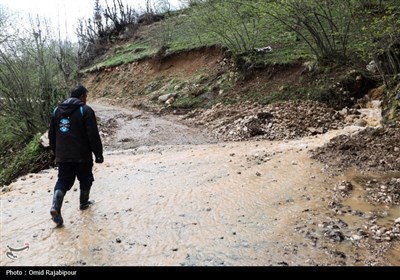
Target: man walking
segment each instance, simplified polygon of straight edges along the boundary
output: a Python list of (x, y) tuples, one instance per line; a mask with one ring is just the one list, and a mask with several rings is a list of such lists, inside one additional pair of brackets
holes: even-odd
[(80, 184), (80, 210), (86, 210), (93, 202), (89, 200), (90, 189), (94, 180), (92, 171), (93, 165), (92, 153), (94, 154), (96, 163), (103, 163), (103, 149), (101, 140), (94, 111), (90, 106), (86, 105), (86, 100), (88, 91), (84, 86), (80, 85), (71, 91), (70, 97), (53, 110), (49, 128), (49, 136), (50, 146), (54, 153), (58, 167), (58, 179), (55, 185), (53, 199), (50, 213), (54, 222), (60, 227), (63, 223), (63, 219), (61, 215), (61, 209), (64, 197), (67, 191), (71, 189), (77, 177)]

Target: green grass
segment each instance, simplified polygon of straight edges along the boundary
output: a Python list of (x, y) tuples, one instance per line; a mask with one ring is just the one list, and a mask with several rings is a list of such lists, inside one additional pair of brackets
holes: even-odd
[[(109, 51), (107, 56), (100, 62), (85, 70), (87, 72), (102, 70), (106, 68), (113, 67), (139, 60), (156, 54), (161, 46), (169, 46), (168, 52), (173, 53), (187, 50), (216, 45), (224, 46), (220, 38), (213, 33), (206, 29), (199, 29), (194, 26), (193, 17), (194, 13), (192, 9), (187, 9), (166, 18), (162, 21), (140, 27), (137, 33), (139, 39)], [(286, 27), (269, 17), (263, 17), (263, 21), (260, 25), (270, 27), (259, 34), (257, 47), (272, 46), (274, 51), (263, 55), (259, 55), (255, 58), (257, 64), (265, 64), (288, 63), (304, 58), (310, 59), (312, 56), (305, 43), (296, 41), (296, 37), (294, 33), (286, 29)]]
[(1, 156), (3, 157), (10, 163), (0, 169), (0, 184), (7, 184), (11, 183), (11, 181), (20, 176), (31, 172), (35, 172), (39, 171), (48, 166), (51, 159), (50, 151), (44, 149), (40, 144), (40, 135), (38, 134), (30, 141), (28, 145), (21, 149), (17, 149), (17, 147), (14, 147), (14, 151), (13, 153)]
[(36, 172), (50, 165), (51, 159), (50, 151), (48, 149), (44, 149), (40, 144), (40, 134), (36, 135), (28, 144), (10, 132), (11, 130), (11, 126), (5, 117), (0, 117), (0, 129), (3, 133), (0, 134), (0, 186), (3, 184), (9, 184), (16, 178), (30, 172)]
[(3, 170), (8, 167), (10, 161), (14, 153), (14, 151), (18, 151), (20, 146), (22, 145), (20, 140), (9, 131), (11, 131), (11, 127), (6, 118), (0, 117), (0, 131), (2, 132), (0, 135), (0, 185), (3, 180), (2, 179), (2, 170)]
[(142, 44), (124, 44), (126, 45), (116, 47), (100, 62), (91, 66), (91, 67), (84, 70), (83, 72), (90, 72), (97, 71), (130, 63), (144, 58), (153, 56), (158, 50), (157, 48), (148, 45)]
[[(164, 20), (148, 25), (140, 26), (135, 35), (136, 39), (124, 45), (113, 50), (100, 62), (85, 71), (95, 71), (128, 63), (152, 56), (157, 53), (161, 46), (168, 46), (168, 52), (172, 53), (209, 46), (217, 45), (224, 46), (224, 42), (221, 37), (216, 35), (215, 29), (207, 28), (213, 24), (220, 25), (220, 30), (226, 30), (225, 34), (232, 35), (238, 30), (243, 30), (244, 20), (227, 17), (228, 26), (223, 26), (224, 21), (217, 17), (214, 22), (207, 22), (204, 28), (199, 28), (196, 19), (201, 18), (206, 19), (210, 16), (199, 11), (201, 5), (170, 13)], [(311, 60), (316, 59), (310, 48), (303, 40), (299, 40), (299, 36), (278, 20), (267, 13), (280, 10), (280, 6), (268, 1), (261, 2), (258, 9), (251, 9), (251, 14), (257, 21), (254, 28), (250, 19), (246, 25), (250, 34), (255, 30), (259, 33), (256, 37), (257, 41), (255, 47), (272, 46), (273, 52), (262, 55), (249, 56), (256, 65), (265, 65), (291, 63), (300, 59)], [(349, 34), (348, 49), (362, 57), (366, 57), (371, 50), (368, 50), (369, 43), (365, 42), (367, 36), (361, 34), (361, 29), (367, 27), (371, 25), (373, 19), (364, 19), (365, 10), (359, 9), (361, 15), (360, 18), (354, 18), (354, 25)], [(396, 7), (396, 1), (387, 1), (387, 5)], [(333, 13), (343, 13), (340, 9), (332, 9)], [(208, 11), (214, 15), (218, 15), (213, 10)], [(294, 17), (287, 15), (293, 21)], [(245, 5), (242, 10), (246, 11)], [(339, 14), (338, 19), (343, 16)]]
[(184, 97), (177, 98), (176, 102), (174, 102), (173, 107), (175, 108), (188, 109), (198, 107), (202, 107), (204, 103), (202, 99), (203, 98), (198, 97), (186, 96), (182, 96)]

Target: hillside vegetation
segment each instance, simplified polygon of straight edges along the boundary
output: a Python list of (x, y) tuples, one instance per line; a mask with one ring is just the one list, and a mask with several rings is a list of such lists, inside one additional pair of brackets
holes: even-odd
[[(291, 99), (310, 99), (324, 102), (335, 108), (353, 106), (372, 89), (383, 84), (387, 87), (387, 101), (391, 119), (396, 115), (397, 104), (390, 99), (397, 84), (398, 61), (398, 35), (395, 27), (400, 24), (395, 15), (399, 9), (391, 0), (383, 4), (379, 1), (288, 1), (256, 1), (230, 1), (197, 1), (188, 9), (163, 14), (162, 20), (136, 26), (134, 35), (125, 39), (124, 33), (120, 34), (116, 42), (108, 45), (106, 53), (98, 57), (81, 71), (86, 74), (93, 73), (99, 78), (107, 73), (126, 72), (133, 67), (139, 68), (145, 63), (150, 63), (153, 72), (172, 66), (167, 63), (180, 56), (183, 66), (185, 53), (187, 62), (200, 53), (214, 55), (217, 48), (221, 51), (216, 61), (219, 65), (215, 73), (202, 65), (181, 79), (166, 71), (151, 80), (142, 76), (149, 73), (134, 73), (131, 77), (114, 78), (125, 87), (101, 89), (93, 83), (101, 96), (114, 95), (143, 101), (143, 94), (153, 100), (174, 98), (172, 108), (191, 108), (201, 106), (211, 106), (219, 102), (228, 103), (251, 100), (262, 104)], [(294, 68), (300, 71), (295, 85), (282, 80), (280, 85), (270, 85), (274, 75), (285, 70), (292, 72)], [(263, 86), (244, 92), (240, 86), (262, 76), (267, 76)]]
[[(95, 98), (106, 98), (132, 106), (163, 112), (183, 113), (196, 108), (209, 108), (216, 104), (238, 104), (249, 101), (261, 104), (266, 104), (296, 99), (320, 101), (335, 109), (347, 107), (361, 106), (371, 99), (380, 99), (384, 101), (386, 120), (394, 120), (398, 117), (399, 103), (396, 97), (399, 90), (400, 50), (400, 8), (396, 1), (360, 0), (310, 1), (245, 1), (241, 0), (205, 1), (188, 1), (187, 8), (178, 11), (149, 9), (142, 15), (136, 15), (126, 7), (109, 9), (111, 21), (108, 26), (103, 18), (105, 7), (96, 6), (97, 16), (81, 23), (79, 45), (75, 46), (69, 42), (60, 42), (55, 38), (43, 36), (45, 27), (36, 24), (38, 31), (27, 34), (30, 44), (21, 44), (21, 33), (2, 38), (3, 49), (0, 53), (0, 131), (8, 131), (0, 137), (1, 146), (0, 183), (7, 184), (21, 174), (37, 170), (37, 165), (28, 164), (36, 159), (35, 155), (26, 165), (14, 161), (35, 147), (41, 147), (28, 142), (38, 142), (36, 134), (45, 132), (51, 108), (65, 97), (69, 87), (79, 81), (84, 81)], [(43, 167), (43, 158), (47, 158), (47, 164), (51, 164), (51, 155), (40, 153), (42, 160), (38, 160)], [(2, 28), (12, 22), (2, 13)], [(15, 92), (25, 93), (15, 100)], [(23, 67), (29, 60), (31, 67)]]

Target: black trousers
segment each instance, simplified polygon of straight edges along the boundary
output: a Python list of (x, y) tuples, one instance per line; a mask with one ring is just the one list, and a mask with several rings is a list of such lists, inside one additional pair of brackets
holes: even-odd
[(77, 178), (80, 184), (80, 190), (90, 190), (94, 179), (92, 171), (93, 166), (93, 162), (89, 162), (75, 163), (66, 162), (64, 163), (58, 163), (58, 179), (55, 186), (54, 190), (61, 190), (65, 192), (69, 191), (72, 187), (74, 183), (76, 178)]

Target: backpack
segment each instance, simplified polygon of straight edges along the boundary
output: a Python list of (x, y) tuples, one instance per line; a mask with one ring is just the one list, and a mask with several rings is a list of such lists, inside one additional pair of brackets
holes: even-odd
[[(71, 124), (70, 126), (70, 123), (69, 116), (61, 116), (61, 117), (59, 121), (58, 125), (60, 132), (65, 133), (69, 132)], [(82, 117), (84, 116), (84, 105), (80, 106), (80, 112)], [(56, 113), (58, 109), (58, 107), (56, 107), (53, 112), (52, 114), (54, 118), (56, 115)]]

